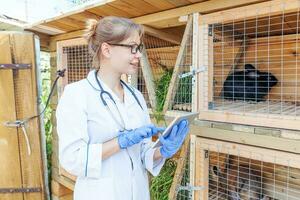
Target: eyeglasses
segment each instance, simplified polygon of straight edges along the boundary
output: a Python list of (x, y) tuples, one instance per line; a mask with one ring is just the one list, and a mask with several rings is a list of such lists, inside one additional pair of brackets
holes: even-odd
[(136, 44), (128, 45), (130, 44), (121, 44), (107, 43), (110, 45), (119, 46), (131, 48), (131, 53), (134, 54), (135, 54), (139, 51), (141, 54), (143, 49), (144, 49), (144, 45), (142, 43), (138, 45)]

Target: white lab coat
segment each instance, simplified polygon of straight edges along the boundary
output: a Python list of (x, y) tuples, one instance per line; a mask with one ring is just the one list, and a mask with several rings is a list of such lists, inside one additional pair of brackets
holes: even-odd
[[(63, 168), (73, 175), (77, 176), (74, 192), (74, 200), (145, 200), (150, 199), (147, 170), (154, 176), (158, 175), (166, 159), (163, 159), (153, 162), (153, 156), (155, 149), (150, 148), (152, 143), (150, 138), (146, 139), (139, 143), (121, 151), (102, 161), (102, 144), (118, 135), (119, 127), (107, 111), (100, 98), (100, 93), (95, 88), (99, 90), (94, 74), (94, 69), (88, 75), (86, 79), (67, 85), (61, 97), (56, 111), (57, 123), (57, 130), (59, 138), (59, 161)], [(126, 129), (133, 129), (151, 123), (145, 100), (139, 91), (131, 87), (139, 100), (144, 110), (142, 110), (128, 89), (124, 85), (124, 103), (116, 96), (104, 82), (100, 80), (102, 87), (112, 95), (118, 107), (125, 122)], [(105, 96), (109, 105), (112, 110), (115, 117), (120, 120), (114, 106), (112, 106), (112, 101)]]

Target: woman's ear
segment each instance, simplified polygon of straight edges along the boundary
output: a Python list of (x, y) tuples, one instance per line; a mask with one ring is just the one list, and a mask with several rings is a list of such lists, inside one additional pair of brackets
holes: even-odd
[(101, 51), (100, 52), (104, 57), (109, 58), (110, 58), (111, 54), (111, 52), (110, 45), (104, 42), (101, 44), (101, 50), (100, 48)]

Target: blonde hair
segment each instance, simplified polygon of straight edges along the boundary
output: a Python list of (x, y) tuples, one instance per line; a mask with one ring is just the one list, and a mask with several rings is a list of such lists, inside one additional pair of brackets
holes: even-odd
[(100, 68), (100, 63), (99, 50), (103, 42), (110, 43), (119, 43), (127, 39), (131, 36), (134, 31), (137, 31), (140, 37), (144, 36), (143, 35), (143, 27), (140, 25), (135, 23), (131, 20), (127, 18), (118, 17), (112, 16), (108, 16), (98, 20), (88, 20), (87, 25), (86, 32), (84, 37), (85, 37), (88, 43), (88, 47), (89, 51), (93, 58), (92, 65), (93, 68)]

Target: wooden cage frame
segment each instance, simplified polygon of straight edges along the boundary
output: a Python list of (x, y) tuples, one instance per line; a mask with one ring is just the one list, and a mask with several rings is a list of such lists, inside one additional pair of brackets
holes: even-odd
[[(211, 102), (213, 98), (213, 50), (213, 37), (208, 35), (209, 25), (220, 21), (225, 22), (238, 19), (249, 19), (253, 18), (279, 14), (283, 9), (281, 0), (274, 0), (274, 1), (255, 4), (256, 5), (251, 5), (240, 8), (236, 8), (204, 15), (199, 17), (199, 45), (200, 49), (199, 65), (208, 66), (208, 71), (198, 73), (199, 87), (200, 91), (198, 100), (199, 102), (199, 119), (203, 120), (232, 123), (241, 124), (245, 124), (255, 126), (269, 127), (287, 129), (300, 130), (299, 121), (300, 117), (295, 117), (280, 115), (278, 116), (274, 114), (262, 114), (258, 113), (254, 116), (246, 113), (238, 114), (224, 112), (220, 112), (213, 110), (209, 110), (209, 102)], [(285, 2), (284, 12), (288, 13), (298, 11), (300, 4), (298, 0), (286, 0)]]
[[(249, 158), (257, 160), (261, 162), (273, 163), (277, 165), (287, 166), (295, 168), (300, 170), (300, 156), (299, 152), (285, 152), (278, 150), (270, 149), (254, 146), (252, 146), (236, 143), (202, 137), (200, 136), (192, 135), (190, 143), (191, 148), (190, 159), (190, 184), (193, 186), (204, 186), (203, 190), (197, 190), (192, 192), (192, 199), (201, 199), (205, 200), (209, 199), (209, 195), (208, 191), (209, 187), (209, 161), (207, 153), (208, 150), (236, 156), (240, 157)], [(273, 156), (280, 159), (276, 159), (276, 163), (274, 163)], [(262, 151), (264, 152), (262, 157)]]

